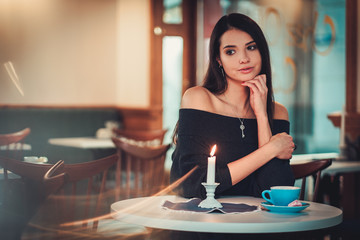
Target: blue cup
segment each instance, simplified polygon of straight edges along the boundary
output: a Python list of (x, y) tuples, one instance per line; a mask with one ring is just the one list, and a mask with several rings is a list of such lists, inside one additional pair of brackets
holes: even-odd
[(271, 203), (276, 206), (288, 206), (288, 204), (299, 198), (300, 191), (300, 187), (288, 186), (274, 186), (270, 188), (272, 190), (265, 190), (262, 192), (262, 196), (266, 201)]

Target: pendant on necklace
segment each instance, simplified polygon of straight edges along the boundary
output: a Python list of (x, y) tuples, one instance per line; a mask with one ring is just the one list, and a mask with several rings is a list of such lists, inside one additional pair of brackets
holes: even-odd
[(241, 122), (240, 129), (242, 132), (242, 138), (245, 138), (244, 130), (245, 128), (244, 124)]

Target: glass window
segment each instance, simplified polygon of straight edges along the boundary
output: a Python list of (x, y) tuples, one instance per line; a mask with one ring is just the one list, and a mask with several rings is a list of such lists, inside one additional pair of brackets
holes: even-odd
[(163, 0), (164, 9), (163, 18), (163, 22), (167, 24), (180, 24), (183, 22), (182, 15), (182, 0)]
[(178, 110), (180, 106), (182, 90), (183, 68), (183, 38), (176, 36), (165, 36), (163, 39), (163, 53), (162, 57), (163, 67), (162, 65), (163, 71), (163, 127), (169, 130), (165, 137), (164, 142), (171, 142), (172, 131), (177, 122), (178, 118)]
[[(182, 92), (183, 66), (183, 38), (176, 36), (165, 36), (163, 39), (163, 52), (162, 56), (163, 80), (163, 128), (169, 130), (164, 137), (164, 143), (171, 143), (174, 126), (176, 125), (178, 118), (178, 112), (180, 107), (181, 101)], [(170, 154), (167, 154), (165, 166), (169, 170), (172, 162)]]

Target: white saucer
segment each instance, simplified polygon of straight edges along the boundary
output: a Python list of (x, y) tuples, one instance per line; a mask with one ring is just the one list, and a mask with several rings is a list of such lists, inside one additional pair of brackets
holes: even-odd
[(262, 202), (261, 205), (268, 210), (273, 212), (284, 213), (292, 213), (299, 212), (310, 206), (310, 204), (308, 203), (301, 202), (302, 204), (302, 206), (290, 206), (292, 207), (286, 206), (278, 206), (271, 204), (273, 203), (266, 202)]

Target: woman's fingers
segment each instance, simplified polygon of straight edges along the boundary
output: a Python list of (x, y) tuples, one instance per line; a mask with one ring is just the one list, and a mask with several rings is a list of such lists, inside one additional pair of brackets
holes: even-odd
[(247, 86), (252, 89), (254, 93), (260, 93), (258, 94), (263, 95), (267, 94), (268, 88), (267, 90), (266, 81), (266, 77), (263, 73), (262, 75), (260, 75), (251, 80), (244, 82), (243, 83), (244, 86)]
[(267, 89), (266, 82), (266, 75), (264, 74), (260, 74), (262, 75), (259, 75), (255, 78), (257, 78), (261, 81), (259, 81), (264, 89)]
[(274, 141), (275, 141), (276, 144), (274, 145), (278, 147), (278, 152), (277, 157), (280, 159), (290, 159), (295, 148), (295, 145), (291, 136), (285, 133), (280, 133), (275, 135), (270, 139)]
[(251, 80), (242, 83), (244, 87), (245, 86), (249, 87), (250, 91), (250, 103), (254, 111), (255, 115), (261, 114), (265, 111), (266, 112), (267, 89), (266, 84), (266, 75), (262, 74)]

